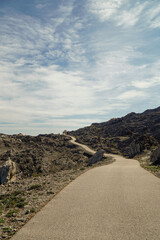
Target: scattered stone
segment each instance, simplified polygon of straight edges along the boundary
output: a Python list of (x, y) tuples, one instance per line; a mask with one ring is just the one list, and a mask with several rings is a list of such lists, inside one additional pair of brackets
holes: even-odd
[(16, 221), (23, 222), (26, 220), (22, 218), (17, 218)]
[(2, 235), (3, 240), (4, 239), (8, 237), (8, 235)]
[(88, 165), (89, 166), (98, 162), (102, 160), (103, 159), (104, 151), (105, 150), (100, 149), (102, 150), (98, 150), (90, 159)]
[(25, 213), (26, 215), (30, 213), (30, 211), (28, 209)]

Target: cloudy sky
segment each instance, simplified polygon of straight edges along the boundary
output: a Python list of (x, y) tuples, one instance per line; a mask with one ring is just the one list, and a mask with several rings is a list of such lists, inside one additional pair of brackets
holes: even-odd
[(0, 126), (0, 132), (9, 134), (21, 132), (25, 134), (36, 135), (40, 133), (59, 133), (65, 129), (72, 130), (88, 125), (94, 122), (102, 122), (114, 117), (120, 117), (130, 112), (142, 112), (147, 109), (158, 107), (160, 102), (160, 0), (48, 0), (0, 0)]

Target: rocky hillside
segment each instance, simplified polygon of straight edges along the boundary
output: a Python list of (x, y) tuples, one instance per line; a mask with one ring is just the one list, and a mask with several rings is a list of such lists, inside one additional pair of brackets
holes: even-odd
[(84, 143), (90, 146), (95, 149), (101, 149), (103, 148), (106, 152), (111, 153), (115, 153), (122, 154), (128, 157), (133, 157), (138, 154), (143, 152), (145, 150), (154, 150), (160, 143), (160, 107), (149, 110), (138, 114), (133, 112), (121, 118), (115, 118), (103, 123), (93, 123), (91, 126), (79, 129), (75, 131), (68, 132), (68, 134), (75, 136), (79, 142)]
[(63, 135), (54, 134), (44, 135), (40, 135), (35, 137), (29, 136), (23, 136), (22, 134), (16, 135), (7, 135), (1, 134), (0, 137), (0, 166), (10, 158), (16, 164), (17, 168), (17, 175), (19, 174), (23, 177), (28, 177), (47, 174), (56, 172), (62, 170), (70, 169), (75, 167), (79, 167), (83, 164), (86, 159), (83, 151), (74, 145), (69, 142), (69, 138)]

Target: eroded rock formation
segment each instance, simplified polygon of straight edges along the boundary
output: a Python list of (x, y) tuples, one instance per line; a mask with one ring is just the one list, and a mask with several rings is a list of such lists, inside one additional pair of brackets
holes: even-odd
[(2, 184), (6, 182), (11, 181), (14, 179), (15, 179), (16, 171), (16, 166), (15, 162), (14, 162), (9, 158), (0, 168), (0, 184)]

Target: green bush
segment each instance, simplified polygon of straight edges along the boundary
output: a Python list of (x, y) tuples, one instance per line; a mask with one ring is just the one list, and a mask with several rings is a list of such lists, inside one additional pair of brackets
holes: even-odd
[(7, 227), (6, 227), (2, 228), (2, 229), (4, 233), (8, 233), (9, 236), (15, 235), (13, 234), (15, 233), (11, 228)]
[(30, 186), (28, 190), (41, 190), (42, 188), (43, 187), (39, 184), (35, 184), (35, 185)]
[(16, 207), (21, 208), (22, 208), (28, 203), (26, 202), (20, 202), (16, 204)]
[(32, 207), (30, 210), (30, 213), (34, 213), (35, 211), (34, 207), (33, 209)]
[(6, 218), (7, 216), (9, 218), (14, 216), (14, 214), (15, 214), (19, 211), (17, 210), (11, 210), (6, 214)]
[(25, 198), (24, 198), (20, 196), (23, 192), (21, 191), (18, 191), (14, 192), (10, 193), (12, 194), (0, 195), (1, 205), (4, 207), (2, 208), (6, 207), (7, 208), (22, 207), (25, 205), (26, 205)]
[(0, 223), (4, 223), (4, 219), (2, 218), (0, 218)]

